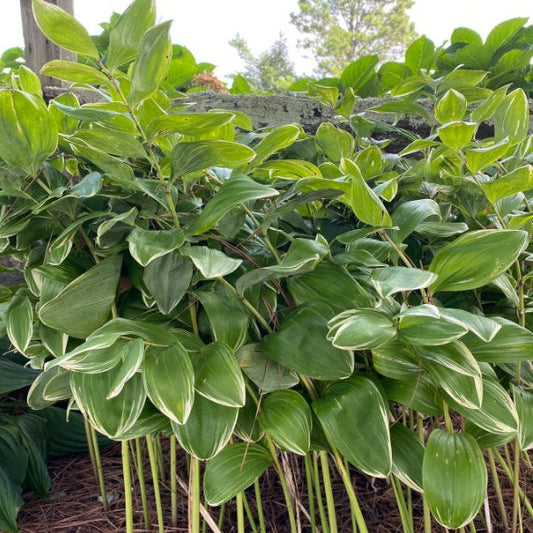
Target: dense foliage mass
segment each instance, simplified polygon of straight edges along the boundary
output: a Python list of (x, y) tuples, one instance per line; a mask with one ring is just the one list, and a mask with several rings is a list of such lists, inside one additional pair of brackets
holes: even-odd
[[(183, 47), (171, 47), (168, 23), (156, 24), (152, 0), (135, 0), (96, 44), (76, 20), (42, 0), (32, 1), (37, 23), (53, 42), (84, 57), (82, 62), (51, 61), (42, 71), (92, 91), (100, 101), (81, 105), (75, 93), (67, 92), (45, 104), (37, 75), (22, 66), (12, 72), (12, 87), (0, 90), (0, 249), (24, 262), (24, 285), (2, 288), (2, 330), (18, 354), (2, 357), (2, 367), (21, 373), (32, 412), (23, 422), (14, 416), (0, 426), (0, 527), (14, 532), (22, 486), (48, 490), (34, 424), (47, 425), (46, 409), (60, 401), (85, 417), (93, 454), (97, 434), (123, 442), (125, 484), (130, 483), (129, 444), (145, 437), (152, 461), (158, 435), (170, 435), (172, 455), (178, 443), (191, 459), (191, 532), (200, 531), (200, 487), (209, 506), (217, 506), (235, 497), (242, 511), (242, 493), (272, 465), (279, 475), (287, 506), (288, 531), (299, 530), (286, 469), (279, 463), (282, 451), (304, 456), (311, 498), (319, 502), (319, 520), (311, 509), (311, 523), (333, 533), (337, 529), (329, 479), (330, 463), (343, 477), (357, 531), (368, 531), (350, 476), (388, 477), (395, 490), (405, 532), (414, 531), (411, 500), (419, 492), (424, 498), (426, 531), (431, 530), (429, 513), (447, 528), (472, 527), (486, 497), (488, 475), (483, 453), (506, 472), (514, 487), (515, 505), (508, 519), (505, 509), (483, 509), (485, 521), (494, 513), (518, 532), (521, 506), (531, 515), (533, 510), (517, 473), (526, 451), (533, 447), (533, 346), (530, 260), (533, 138), (528, 130), (533, 32), (524, 19), (512, 19), (497, 26), (484, 42), (469, 29), (455, 30), (449, 47), (437, 50), (425, 36), (409, 46), (404, 61), (379, 64), (371, 55), (351, 63), (336, 80), (307, 81), (299, 87), (336, 110), (339, 121), (323, 124), (310, 136), (297, 123), (255, 132), (247, 116), (222, 110), (193, 114), (179, 93), (201, 69)], [(353, 111), (357, 97), (388, 95), (374, 112), (418, 116), (424, 126), (418, 134)], [(392, 136), (405, 136), (405, 148), (396, 154), (387, 150)], [(128, 531), (133, 531), (130, 491), (125, 490)], [(19, 468), (8, 449), (18, 450)], [(241, 511), (237, 529), (246, 530)]]

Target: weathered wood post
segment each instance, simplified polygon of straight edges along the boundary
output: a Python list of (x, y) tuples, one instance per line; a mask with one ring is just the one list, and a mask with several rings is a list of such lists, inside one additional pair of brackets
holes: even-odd
[[(25, 43), (25, 59), (27, 67), (38, 73), (43, 65), (49, 61), (56, 59), (75, 61), (75, 54), (61, 49), (46, 38), (35, 23), (32, 10), (32, 0), (20, 0), (20, 4), (24, 39)], [(73, 0), (46, 0), (51, 4), (53, 4), (72, 14), (74, 13)], [(68, 84), (64, 83), (57, 79), (39, 74), (43, 87), (50, 86), (68, 86)]]

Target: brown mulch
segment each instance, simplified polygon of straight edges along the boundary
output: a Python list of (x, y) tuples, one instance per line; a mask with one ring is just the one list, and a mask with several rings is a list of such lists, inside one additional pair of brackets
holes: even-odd
[[(24, 495), (25, 503), (19, 514), (20, 533), (108, 533), (125, 531), (124, 498), (120, 444), (116, 443), (102, 451), (102, 461), (109, 508), (104, 511), (99, 495), (99, 486), (88, 455), (78, 455), (51, 461), (50, 469), (53, 485), (47, 502), (30, 493)], [(387, 480), (366, 478), (360, 474), (357, 478), (356, 490), (370, 533), (385, 533), (402, 532), (401, 523), (393, 491)], [(290, 531), (282, 492), (275, 472), (269, 470), (260, 480), (267, 533), (286, 533)], [(290, 470), (299, 482), (292, 487), (298, 501), (297, 509), (302, 533), (311, 533), (303, 465), (294, 455), (288, 458)], [(165, 533), (188, 531), (186, 486), (179, 488), (178, 505), (179, 522), (177, 527), (170, 527), (170, 490), (166, 479), (161, 487), (165, 519)], [(333, 476), (333, 488), (337, 513), (338, 529), (340, 533), (347, 533), (353, 531), (348, 501), (341, 480)], [(494, 492), (489, 480), (489, 498), (493, 533), (505, 533)], [(135, 533), (146, 533), (138, 486), (135, 484), (133, 495), (135, 519)], [(221, 532), (226, 533), (236, 532), (236, 511), (232, 501), (226, 505)], [(415, 532), (423, 532), (422, 509), (421, 502), (414, 495)], [(150, 509), (151, 531), (158, 531), (152, 486), (147, 486)], [(187, 481), (187, 467), (184, 453), (179, 453), (178, 475), (182, 481)], [(509, 514), (512, 506), (512, 490), (502, 477), (502, 489)], [(476, 533), (490, 533), (490, 529), (480, 521), (476, 520)], [(247, 492), (249, 505), (256, 520), (257, 515), (252, 491)], [(524, 513), (524, 531), (533, 531), (533, 521)], [(208, 508), (214, 522), (218, 521), (220, 508)], [(433, 533), (444, 533), (446, 529), (434, 524)], [(532, 472), (524, 471), (523, 479), (532, 481)], [(253, 530), (246, 521), (246, 532)], [(145, 464), (145, 472), (149, 474), (149, 465)], [(533, 488), (527, 492), (533, 497)]]

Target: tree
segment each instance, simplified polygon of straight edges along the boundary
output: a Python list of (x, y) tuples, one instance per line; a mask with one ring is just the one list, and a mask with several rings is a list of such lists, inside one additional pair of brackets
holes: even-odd
[(414, 25), (410, 21), (406, 11), (413, 5), (414, 0), (298, 0), (299, 12), (291, 14), (291, 23), (306, 36), (299, 44), (303, 48), (311, 50), (317, 59), (319, 75), (337, 75), (347, 64), (364, 55), (375, 54), (382, 60), (392, 60), (401, 57), (406, 47), (415, 37)]
[(269, 49), (256, 56), (251, 52), (245, 39), (239, 33), (228, 43), (237, 50), (239, 56), (245, 63), (245, 70), (241, 73), (256, 90), (265, 91), (269, 92), (288, 88), (294, 82), (295, 78), (294, 66), (290, 60), (286, 40), (282, 33)]

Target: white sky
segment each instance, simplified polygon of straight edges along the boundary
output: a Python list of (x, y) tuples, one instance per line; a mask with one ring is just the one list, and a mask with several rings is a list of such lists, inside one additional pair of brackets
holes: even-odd
[[(289, 23), (291, 12), (297, 11), (297, 0), (157, 0), (158, 21), (173, 19), (172, 40), (174, 44), (181, 44), (189, 48), (198, 61), (206, 61), (217, 65), (216, 74), (222, 78), (241, 69), (243, 65), (234, 49), (227, 42), (238, 32), (246, 38), (252, 51), (257, 54), (266, 49), (274, 42), (282, 31), (287, 38), (291, 53), (291, 58), (299, 74), (312, 73), (312, 63), (304, 58), (305, 51), (295, 47), (299, 32)], [(484, 37), (498, 23), (517, 16), (529, 17), (529, 23), (533, 25), (533, 0), (506, 0), (502, 4), (486, 0), (415, 0), (415, 4), (409, 13), (418, 33), (427, 35), (438, 46), (448, 39), (455, 27), (466, 26), (476, 30)], [(100, 32), (98, 23), (109, 20), (112, 11), (123, 12), (131, 0), (74, 0), (75, 17), (83, 23), (92, 34)], [(0, 53), (10, 47), (23, 45), (20, 17), (19, 0), (0, 0), (1, 7), (0, 22)]]

